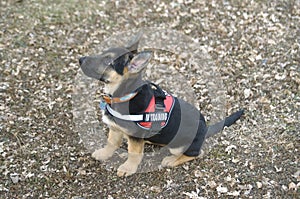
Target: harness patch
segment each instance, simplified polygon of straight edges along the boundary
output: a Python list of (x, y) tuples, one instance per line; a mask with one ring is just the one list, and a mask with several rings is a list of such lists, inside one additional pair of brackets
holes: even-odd
[(162, 121), (166, 121), (168, 117), (168, 113), (163, 112), (161, 113), (147, 113), (146, 112), (144, 121), (147, 122), (155, 122)]

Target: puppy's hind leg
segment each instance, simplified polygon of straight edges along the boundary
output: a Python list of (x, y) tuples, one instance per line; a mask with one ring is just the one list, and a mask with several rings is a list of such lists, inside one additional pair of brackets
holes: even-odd
[(163, 159), (161, 165), (164, 167), (174, 167), (180, 165), (184, 163), (192, 160), (196, 158), (197, 157), (192, 156), (189, 156), (182, 154), (182, 152), (180, 148), (176, 149), (170, 149), (170, 151), (173, 155), (168, 156)]
[(174, 155), (168, 156), (163, 159), (162, 163), (161, 163), (163, 167), (174, 167), (180, 165), (184, 163), (192, 160), (196, 158), (197, 157), (187, 156), (183, 154), (181, 155)]
[(104, 148), (100, 149), (97, 150), (93, 152), (92, 157), (96, 159), (96, 160), (100, 160), (102, 161), (106, 160), (112, 156), (115, 150), (119, 148), (122, 142), (123, 134), (122, 132), (119, 132), (114, 129), (110, 129), (109, 131), (107, 143)]

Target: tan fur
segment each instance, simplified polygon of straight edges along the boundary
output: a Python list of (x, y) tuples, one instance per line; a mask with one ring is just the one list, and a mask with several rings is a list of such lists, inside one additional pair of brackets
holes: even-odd
[(145, 141), (146, 144), (150, 144), (160, 146), (162, 147), (167, 145), (166, 144), (162, 144), (154, 143), (149, 141)]
[(138, 166), (142, 160), (143, 156), (144, 146), (144, 140), (142, 139), (133, 139), (129, 137), (128, 138), (128, 157), (125, 163), (124, 163), (118, 168), (117, 175), (120, 176), (128, 176), (134, 174), (137, 170)]
[(162, 163), (161, 163), (163, 167), (174, 167), (184, 163), (192, 160), (196, 158), (197, 157), (192, 157), (188, 156), (181, 154), (183, 155), (174, 155), (168, 156), (163, 159)]
[(108, 79), (110, 83), (106, 84), (105, 85), (104, 90), (105, 92), (111, 94), (115, 92), (118, 87), (119, 87), (122, 82), (123, 78), (123, 76), (119, 75), (117, 72), (112, 70), (108, 72), (109, 78), (110, 79)]
[(126, 161), (118, 168), (117, 175), (121, 177), (122, 176), (128, 176), (134, 174), (137, 170), (138, 166), (142, 160), (143, 156), (144, 147), (144, 143), (145, 143), (143, 139), (134, 139), (130, 138), (126, 132), (127, 131), (113, 122), (111, 120), (109, 123), (110, 129), (109, 131), (107, 143), (104, 148), (96, 150), (92, 155), (94, 159), (103, 161), (106, 160), (112, 156), (115, 150), (119, 148), (122, 142), (124, 136), (128, 141), (128, 157)]
[(122, 142), (123, 134), (117, 131), (113, 128), (110, 128), (109, 132), (108, 137), (107, 143), (104, 148), (96, 150), (91, 156), (97, 160), (101, 160), (102, 161), (106, 160), (112, 156), (115, 150), (119, 148)]
[(128, 71), (128, 67), (124, 67), (123, 74), (126, 74)]

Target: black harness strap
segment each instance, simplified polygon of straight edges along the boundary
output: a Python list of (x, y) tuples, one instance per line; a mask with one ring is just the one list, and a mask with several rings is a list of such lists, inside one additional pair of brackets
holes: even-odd
[[(153, 83), (149, 83), (152, 85), (152, 89), (154, 94), (155, 100), (155, 114), (163, 114), (165, 109), (164, 100), (166, 99), (166, 95), (165, 93), (160, 87)], [(161, 121), (153, 121), (151, 127), (150, 132), (153, 133), (157, 133), (162, 130)]]

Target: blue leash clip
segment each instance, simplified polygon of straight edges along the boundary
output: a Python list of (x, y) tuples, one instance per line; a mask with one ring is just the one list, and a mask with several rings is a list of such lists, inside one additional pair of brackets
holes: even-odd
[(99, 106), (101, 110), (105, 110), (107, 105), (108, 104), (104, 101), (100, 101)]

